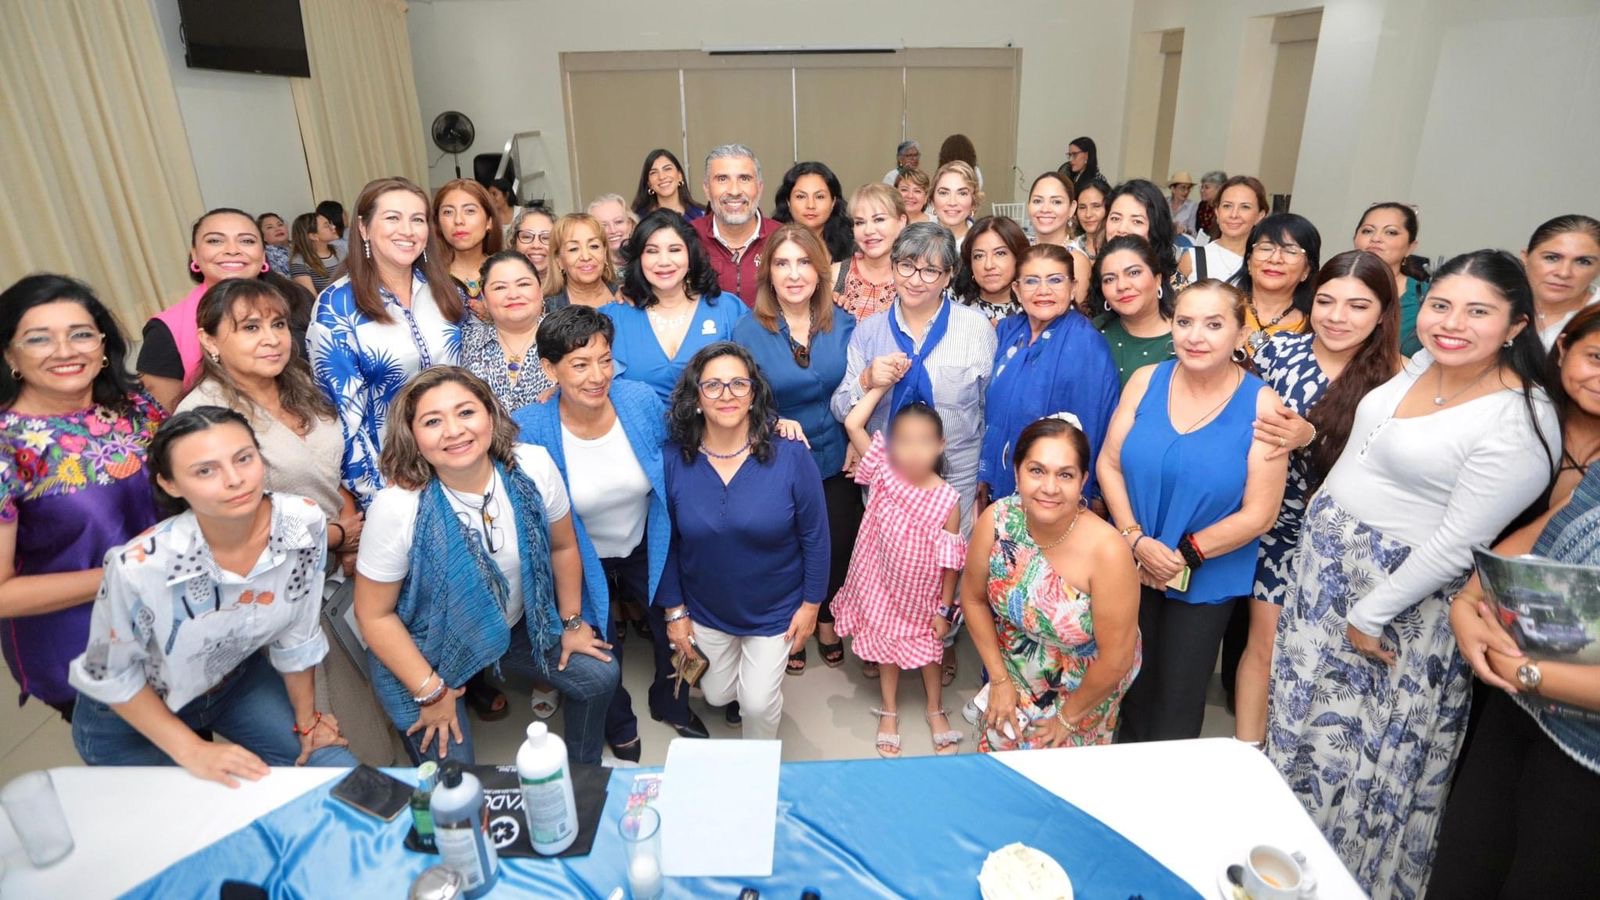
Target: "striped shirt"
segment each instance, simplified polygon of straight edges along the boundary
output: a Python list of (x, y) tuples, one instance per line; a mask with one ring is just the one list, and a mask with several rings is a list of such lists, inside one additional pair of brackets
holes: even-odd
[[(963, 535), (969, 534), (984, 424), (984, 399), (991, 376), (997, 341), (994, 328), (982, 313), (955, 302), (950, 311), (947, 333), (924, 361), (933, 387), (935, 409), (941, 415), (946, 443), (944, 479), (961, 494)], [(832, 398), (833, 415), (842, 420), (866, 392), (860, 384), (860, 374), (876, 357), (899, 352), (887, 316), (902, 316), (898, 299), (888, 310), (859, 321), (849, 346), (846, 376)], [(869, 419), (867, 432), (887, 431), (888, 394)], [(943, 302), (953, 303), (948, 294)], [(901, 327), (909, 331), (900, 317)]]

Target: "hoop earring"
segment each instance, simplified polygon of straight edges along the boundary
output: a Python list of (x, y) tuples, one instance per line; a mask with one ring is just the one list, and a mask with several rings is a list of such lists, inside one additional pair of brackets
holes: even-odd
[(190, 271), (196, 274), (200, 274), (200, 269), (197, 262), (192, 260), (190, 266)]
[(1156, 295), (1158, 300), (1164, 299), (1164, 285), (1158, 282), (1157, 293)]
[(371, 258), (370, 245), (370, 241), (364, 240), (363, 241), (364, 256), (367, 260)]
[(1080, 510), (1087, 510), (1090, 508), (1090, 504), (1088, 500), (1080, 494), (1080, 498), (1078, 504)]
[(264, 274), (268, 273), (270, 270), (270, 264), (264, 261), (261, 269), (261, 273)]
[(15, 368), (10, 368), (10, 374), (13, 380), (18, 383), (22, 382), (21, 374), (19, 370)]
[(1243, 365), (1249, 357), (1244, 349), (1240, 347), (1236, 347), (1232, 353), (1230, 358), (1237, 364)]

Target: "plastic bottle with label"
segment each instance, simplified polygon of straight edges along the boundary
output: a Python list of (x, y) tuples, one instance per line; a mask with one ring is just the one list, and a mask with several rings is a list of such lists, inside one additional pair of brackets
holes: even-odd
[(516, 763), (523, 800), (523, 808), (533, 848), (540, 855), (553, 856), (569, 848), (576, 840), (579, 828), (572, 781), (565, 744), (559, 736), (550, 734), (545, 722), (535, 721), (528, 726), (526, 740), (517, 753)]
[(448, 761), (442, 766), (439, 783), (432, 792), (430, 807), (434, 830), (434, 840), (443, 862), (461, 875), (467, 900), (475, 900), (485, 894), (494, 886), (499, 874), (499, 864), (496, 849), (488, 834), (484, 795), (480, 781), (455, 761)]

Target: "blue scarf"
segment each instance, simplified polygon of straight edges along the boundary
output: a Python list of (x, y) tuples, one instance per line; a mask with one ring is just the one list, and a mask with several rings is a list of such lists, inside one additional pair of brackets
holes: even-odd
[(926, 365), (926, 360), (947, 333), (952, 302), (947, 295), (940, 299), (941, 307), (929, 327), (919, 352), (913, 339), (901, 326), (899, 302), (890, 307), (888, 321), (891, 334), (899, 350), (909, 358), (911, 364), (908, 370), (892, 389), (888, 414), (891, 419), (901, 407), (918, 401), (934, 407), (933, 386)]
[[(509, 648), (511, 631), (504, 618), (510, 589), (477, 530), (460, 522), (437, 477), (424, 488), (419, 503), (407, 575), (395, 610), (423, 656), (449, 686), (460, 687), (473, 675), (498, 661)], [(538, 487), (519, 469), (493, 460), (494, 470), (505, 488), (515, 524), (521, 569), (523, 616), (540, 670), (546, 670), (545, 652), (560, 639), (561, 627), (556, 609), (547, 524)], [(416, 720), (415, 685), (405, 685), (369, 650), (373, 686), (390, 719), (403, 730)]]

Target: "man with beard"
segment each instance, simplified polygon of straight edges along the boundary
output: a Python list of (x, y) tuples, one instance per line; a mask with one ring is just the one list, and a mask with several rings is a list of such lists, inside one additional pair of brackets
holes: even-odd
[(721, 291), (737, 295), (748, 306), (753, 306), (758, 279), (757, 270), (766, 238), (781, 225), (762, 216), (758, 207), (763, 188), (760, 165), (753, 151), (746, 146), (734, 143), (715, 147), (706, 157), (704, 183), (710, 214), (692, 223), (715, 269)]

